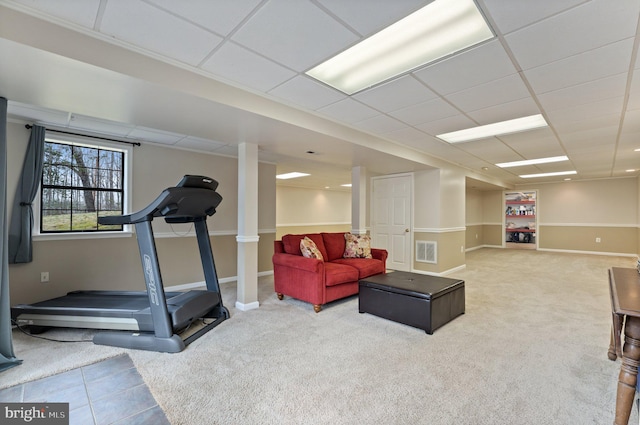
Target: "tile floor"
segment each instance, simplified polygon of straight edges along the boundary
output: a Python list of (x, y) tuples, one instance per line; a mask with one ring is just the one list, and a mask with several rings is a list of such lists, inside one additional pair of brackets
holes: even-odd
[(38, 380), (0, 390), (0, 402), (69, 402), (69, 425), (105, 425), (109, 424), (118, 425), (169, 424), (164, 413), (160, 408), (128, 355), (124, 354), (104, 361)]

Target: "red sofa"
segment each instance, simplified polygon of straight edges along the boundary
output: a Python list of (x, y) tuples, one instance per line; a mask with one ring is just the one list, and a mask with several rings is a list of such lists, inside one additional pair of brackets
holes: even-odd
[[(320, 311), (323, 305), (329, 302), (357, 294), (359, 289), (358, 280), (366, 277), (386, 272), (386, 260), (388, 254), (386, 250), (371, 248), (372, 258), (343, 258), (346, 244), (344, 233), (315, 233), (311, 234), (284, 235), (281, 240), (274, 241), (274, 253), (272, 258), (274, 275), (274, 288), (280, 301), (286, 295), (312, 304), (316, 313)], [(300, 248), (300, 242), (305, 236), (309, 237), (316, 245), (324, 260), (303, 257)]]

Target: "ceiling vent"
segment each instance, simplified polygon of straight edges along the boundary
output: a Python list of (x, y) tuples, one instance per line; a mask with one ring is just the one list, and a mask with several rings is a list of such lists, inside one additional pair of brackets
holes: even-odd
[(437, 262), (437, 242), (433, 241), (416, 241), (416, 261), (421, 262), (436, 264)]

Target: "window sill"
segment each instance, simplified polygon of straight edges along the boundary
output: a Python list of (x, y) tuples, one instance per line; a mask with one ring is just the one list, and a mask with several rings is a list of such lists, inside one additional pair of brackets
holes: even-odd
[(44, 234), (40, 233), (34, 233), (32, 236), (33, 241), (67, 240), (101, 239), (120, 238), (126, 238), (131, 237), (135, 234), (131, 231), (124, 231), (120, 232), (98, 232), (76, 233), (48, 233)]

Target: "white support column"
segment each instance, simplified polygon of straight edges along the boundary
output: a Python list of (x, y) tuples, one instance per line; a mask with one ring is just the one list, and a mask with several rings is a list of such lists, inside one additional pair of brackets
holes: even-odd
[(367, 179), (367, 171), (365, 167), (352, 167), (352, 187), (351, 228), (352, 226), (351, 233), (356, 234), (366, 234), (366, 215), (367, 207), (366, 203)]
[(236, 308), (243, 311), (259, 308), (258, 295), (258, 279), (257, 275), (258, 267), (258, 195), (257, 191), (258, 183), (258, 146), (253, 144), (241, 143), (238, 149), (238, 220), (237, 251), (237, 295)]

